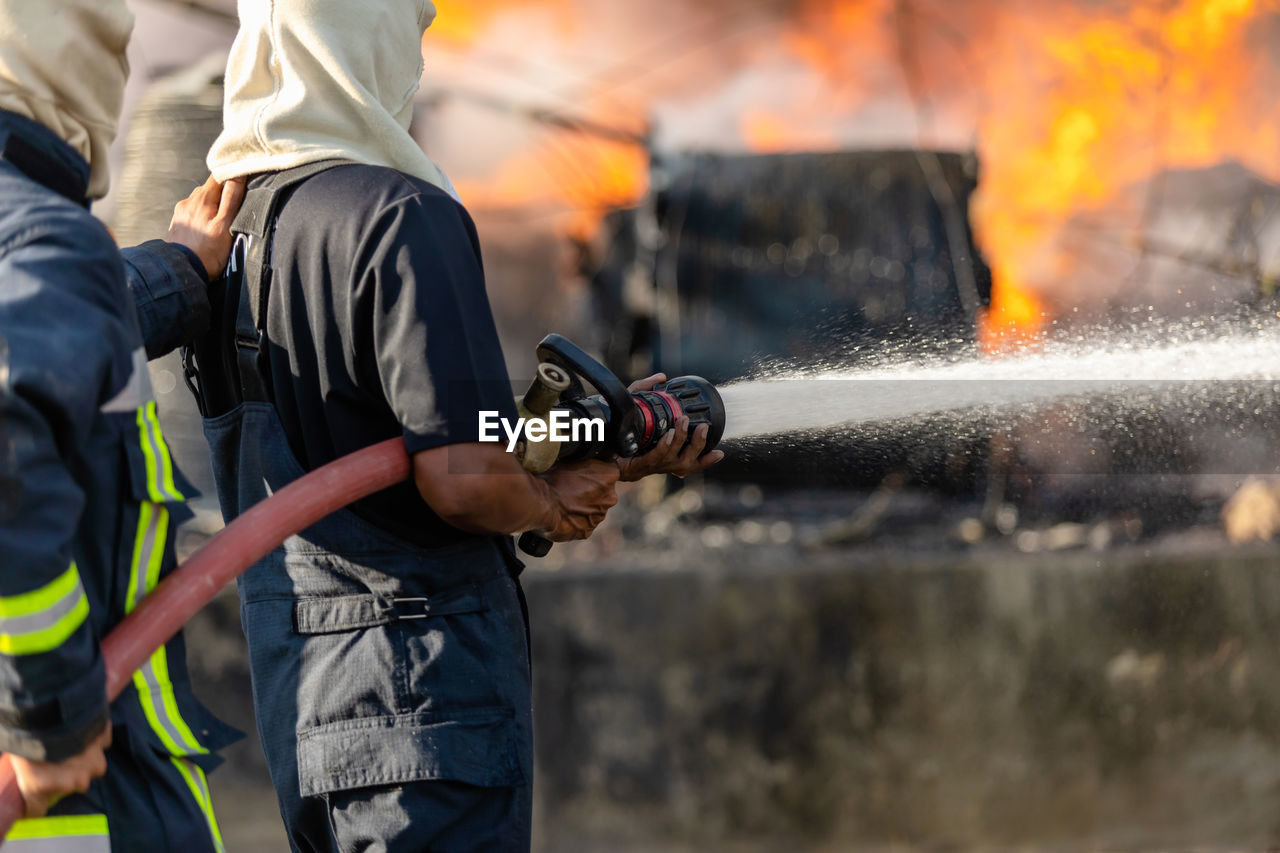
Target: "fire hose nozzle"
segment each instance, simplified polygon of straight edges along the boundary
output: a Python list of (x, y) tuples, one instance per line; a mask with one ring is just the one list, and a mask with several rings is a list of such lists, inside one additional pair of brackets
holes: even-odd
[(535, 378), (521, 401), (529, 412), (541, 417), (546, 417), (559, 402), (561, 394), (570, 387), (570, 376), (564, 369), (550, 362), (542, 362), (538, 366)]
[[(536, 420), (547, 423), (552, 411), (558, 404), (562, 394), (571, 387), (571, 375), (562, 367), (553, 363), (544, 361), (539, 364), (534, 379), (524, 396), (516, 399), (518, 414), (526, 423)], [(529, 439), (527, 430), (519, 439), (516, 446), (516, 453), (526, 471), (534, 474), (543, 473), (551, 468), (558, 460), (560, 448), (551, 438), (551, 430), (544, 429), (540, 440)]]
[[(547, 336), (538, 347), (539, 371), (527, 394), (518, 401), (522, 417), (548, 420), (557, 409), (568, 414), (571, 419), (600, 421), (605, 424), (603, 440), (573, 440), (556, 442), (549, 440), (533, 442), (523, 437), (515, 447), (526, 470), (541, 474), (557, 463), (589, 458), (607, 459), (636, 457), (652, 450), (683, 416), (689, 419), (691, 430), (705, 423), (709, 428), (703, 454), (715, 449), (724, 434), (726, 414), (722, 398), (712, 383), (698, 376), (680, 376), (646, 391), (631, 392), (612, 372), (567, 339), (555, 334)], [(544, 557), (552, 543), (530, 531), (520, 538), (520, 548), (532, 556)], [(583, 386), (584, 380), (600, 393), (588, 397)]]

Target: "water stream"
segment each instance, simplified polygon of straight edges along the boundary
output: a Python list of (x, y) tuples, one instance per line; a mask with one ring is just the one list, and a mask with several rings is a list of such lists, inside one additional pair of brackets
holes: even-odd
[(792, 370), (730, 384), (721, 388), (727, 411), (726, 441), (863, 426), (939, 415), (974, 416), (1044, 404), (1063, 398), (1125, 395), (1146, 389), (1160, 389), (1164, 395), (1182, 393), (1200, 400), (1225, 398), (1244, 381), (1280, 380), (1280, 329), (1268, 324), (1215, 334), (1197, 330), (1168, 330), (1153, 340), (1099, 343), (1086, 341), (1047, 345), (1038, 352), (1008, 357), (973, 356), (962, 360), (919, 362), (886, 361), (870, 367), (851, 370)]

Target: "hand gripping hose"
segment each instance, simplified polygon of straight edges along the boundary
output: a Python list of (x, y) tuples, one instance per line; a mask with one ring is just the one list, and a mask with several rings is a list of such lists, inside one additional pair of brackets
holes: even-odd
[[(108, 701), (114, 700), (155, 650), (171, 639), (195, 613), (212, 600), (224, 586), (289, 538), (346, 505), (407, 479), (411, 467), (401, 438), (393, 438), (341, 458), (302, 477), (241, 515), (156, 587), (131, 614), (116, 626), (102, 643)], [(0, 757), (0, 840), (24, 813), (25, 807), (8, 755)]]

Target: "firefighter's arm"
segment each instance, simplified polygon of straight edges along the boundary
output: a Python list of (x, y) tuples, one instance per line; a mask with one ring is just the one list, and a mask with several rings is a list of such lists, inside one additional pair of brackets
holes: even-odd
[(34, 399), (29, 386), (0, 394), (0, 442), (7, 451), (0, 455), (0, 480), (3, 491), (0, 510), (0, 555), (4, 555), (0, 578), (0, 751), (40, 761), (62, 761), (80, 752), (101, 731), (107, 716), (104, 667), (90, 618), (88, 593), (71, 548), (86, 498), (72, 478), (58, 444), (75, 440), (71, 433), (49, 422), (65, 413), (52, 393), (42, 400)]
[(425, 450), (413, 455), (414, 478), (420, 494), (435, 513), (452, 526), (470, 532), (505, 535), (534, 529), (544, 533), (556, 542), (587, 538), (616, 502), (617, 466), (596, 459), (558, 467), (540, 478), (527, 474), (512, 455), (496, 444), (466, 443)]
[[(71, 471), (109, 448), (90, 446), (90, 430), (107, 395), (126, 385), (127, 354), (137, 339), (130, 317), (120, 315), (123, 292), (118, 255), (105, 229), (86, 227), (83, 216), (60, 222), (61, 213), (52, 212), (16, 247), (9, 248), (0, 267), (0, 353), (0, 750), (33, 760), (58, 762), (80, 753), (101, 733), (107, 714), (104, 666), (94, 631), (87, 589), (101, 589), (107, 578), (83, 578), (73, 548), (87, 498)], [(101, 531), (112, 539), (116, 531)]]
[(235, 179), (219, 185), (211, 178), (176, 205), (166, 240), (153, 240), (121, 251), (125, 266), (127, 284), (134, 301), (148, 357), (157, 358), (203, 335), (208, 327), (210, 311), (207, 289), (208, 282), (222, 275), (230, 254), (232, 243), (230, 227), (244, 197), (244, 180)]

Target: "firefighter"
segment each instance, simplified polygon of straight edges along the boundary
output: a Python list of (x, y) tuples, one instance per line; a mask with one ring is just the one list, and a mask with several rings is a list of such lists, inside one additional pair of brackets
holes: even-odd
[(209, 715), (191, 694), (180, 636), (155, 653), (116, 702), (107, 707), (100, 641), (174, 565), (173, 531), (190, 513), (183, 504), (193, 491), (175, 466), (158, 426), (139, 322), (125, 279), (140, 305), (155, 348), (197, 332), (207, 323), (207, 274), (220, 275), (231, 246), (227, 228), (243, 187), (206, 184), (178, 209), (169, 239), (118, 252), (107, 230), (88, 213), (89, 200), (106, 193), (108, 153), (122, 99), (132, 17), (121, 0), (0, 0), (0, 750), (9, 753), (28, 813), (8, 834), (4, 851), (184, 851), (222, 850), (205, 774), (216, 764), (216, 751), (239, 735)]
[[(596, 459), (531, 477), (502, 445), (479, 443), (479, 412), (515, 417), (511, 389), (485, 288), (477, 233), (448, 180), (407, 132), (422, 66), (421, 39), (436, 10), (425, 0), (356, 4), (341, 0), (279, 0), (270, 4), (240, 2), (240, 28), (227, 67), (223, 132), (208, 156), (216, 180), (251, 175), (219, 316), (193, 351), (222, 508), (228, 520), (311, 469), (383, 439), (400, 436), (412, 458), (413, 479), (331, 516), (288, 541), (241, 577), (242, 622), (248, 640), (257, 724), (293, 851), (528, 850), (530, 842), (532, 747), (528, 628), (511, 533), (535, 528), (560, 541), (588, 537), (614, 503), (619, 466)], [(705, 430), (683, 452), (687, 419), (661, 448), (627, 466), (625, 474), (689, 473), (720, 458), (700, 459)]]

